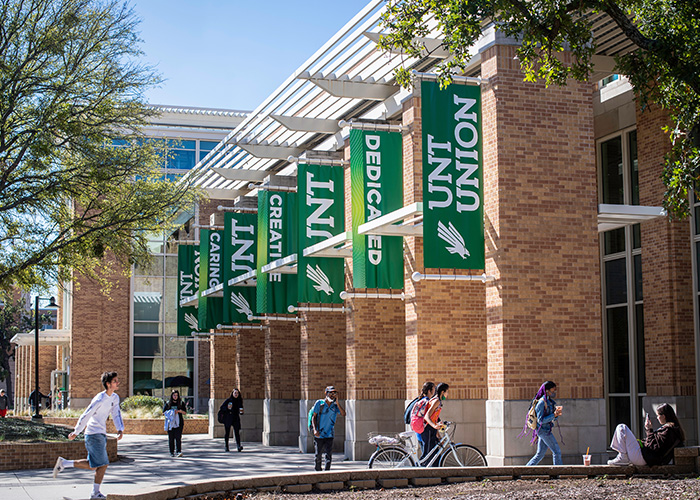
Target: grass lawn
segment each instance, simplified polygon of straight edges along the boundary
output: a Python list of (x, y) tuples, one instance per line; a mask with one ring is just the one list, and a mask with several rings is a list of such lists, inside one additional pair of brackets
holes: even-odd
[[(0, 418), (0, 442), (53, 442), (68, 441), (68, 434), (73, 430), (66, 427), (54, 425), (14, 418)], [(76, 439), (82, 439), (81, 437)]]

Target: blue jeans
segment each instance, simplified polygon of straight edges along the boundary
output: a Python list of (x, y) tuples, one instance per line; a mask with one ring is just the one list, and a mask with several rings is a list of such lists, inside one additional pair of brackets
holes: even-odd
[(562, 461), (560, 448), (552, 432), (545, 434), (543, 433), (538, 435), (538, 445), (536, 454), (534, 455), (526, 465), (528, 466), (537, 465), (544, 457), (548, 448), (552, 451), (553, 457), (553, 465), (563, 465)]

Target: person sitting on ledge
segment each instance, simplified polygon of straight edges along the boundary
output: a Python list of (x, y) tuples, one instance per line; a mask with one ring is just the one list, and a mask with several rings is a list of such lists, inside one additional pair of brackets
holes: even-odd
[(647, 414), (645, 422), (646, 438), (641, 446), (631, 430), (624, 424), (619, 424), (616, 428), (612, 439), (611, 448), (619, 453), (614, 459), (607, 461), (608, 465), (630, 465), (645, 466), (664, 465), (669, 463), (672, 457), (672, 450), (678, 446), (682, 446), (685, 440), (685, 434), (673, 408), (665, 403), (656, 408), (656, 414), (661, 427), (655, 431)]

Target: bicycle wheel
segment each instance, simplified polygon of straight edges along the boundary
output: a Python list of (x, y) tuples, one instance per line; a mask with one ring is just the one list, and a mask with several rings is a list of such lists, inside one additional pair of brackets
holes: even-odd
[(451, 448), (441, 457), (440, 464), (441, 467), (483, 467), (488, 465), (484, 455), (474, 446), (463, 444), (458, 444)]
[(411, 467), (415, 467), (416, 465), (414, 460), (410, 454), (407, 451), (400, 447), (383, 447), (374, 452), (371, 456), (368, 463), (368, 468), (388, 468)]

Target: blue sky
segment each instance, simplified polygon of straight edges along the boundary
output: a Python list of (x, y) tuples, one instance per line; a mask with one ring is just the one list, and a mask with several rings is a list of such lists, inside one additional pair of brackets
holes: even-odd
[(165, 80), (160, 87), (147, 92), (149, 103), (247, 110), (253, 110), (322, 45), (367, 4), (369, 0), (290, 0), (131, 0), (131, 4), (141, 21), (139, 28), (143, 40), (144, 62), (155, 66)]

